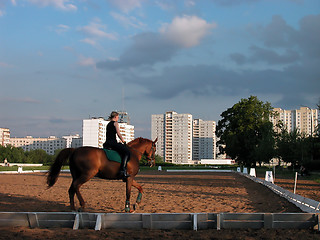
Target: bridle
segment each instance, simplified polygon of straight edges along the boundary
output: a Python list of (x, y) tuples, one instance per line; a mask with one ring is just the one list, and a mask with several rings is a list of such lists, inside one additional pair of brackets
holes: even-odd
[(145, 156), (148, 161), (148, 162), (150, 165), (150, 167), (153, 167), (155, 164), (155, 143), (152, 142), (152, 144), (151, 149), (152, 153), (150, 158), (149, 155), (144, 154), (147, 152), (141, 152), (136, 149), (133, 147), (128, 147), (131, 149), (139, 153), (140, 154)]

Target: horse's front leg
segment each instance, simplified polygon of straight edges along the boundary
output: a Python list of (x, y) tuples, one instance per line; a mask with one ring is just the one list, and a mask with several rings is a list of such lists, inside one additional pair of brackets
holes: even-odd
[(125, 212), (133, 212), (130, 209), (130, 201), (131, 191), (133, 180), (133, 178), (129, 177), (128, 179), (127, 177), (126, 186), (126, 197), (125, 208)]
[(133, 179), (132, 186), (133, 186), (138, 189), (139, 192), (136, 200), (136, 203), (139, 204), (141, 203), (143, 190), (141, 185), (139, 184), (134, 180)]

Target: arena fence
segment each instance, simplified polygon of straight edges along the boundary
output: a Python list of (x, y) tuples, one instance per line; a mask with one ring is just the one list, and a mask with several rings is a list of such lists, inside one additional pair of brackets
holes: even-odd
[[(107, 228), (120, 229), (159, 229), (163, 230), (178, 229), (191, 229), (195, 230), (210, 229), (232, 229), (247, 228), (258, 229), (262, 228), (273, 229), (308, 229), (313, 228), (320, 231), (320, 210), (319, 212), (320, 203), (293, 193), (271, 183), (259, 178), (253, 177), (248, 174), (238, 173), (256, 182), (264, 185), (276, 193), (293, 203), (306, 213), (88, 213), (66, 212), (0, 212), (0, 227), (9, 227), (18, 226), (34, 228), (43, 228), (60, 227), (76, 229), (81, 229), (86, 228), (98, 230)], [(234, 172), (229, 170), (206, 170), (206, 172)], [(190, 172), (195, 170), (184, 170)], [(175, 170), (170, 171), (175, 173)]]
[(209, 229), (234, 229), (247, 228), (258, 229), (262, 228), (271, 229), (315, 229), (320, 230), (319, 223), (319, 214), (305, 213), (130, 213), (98, 213), (54, 212), (50, 213), (40, 212), (22, 212), (18, 213), (12, 212), (0, 212), (0, 227), (18, 226), (34, 228), (51, 228), (56, 227), (78, 229), (93, 229), (97, 230), (106, 229), (155, 229), (161, 230), (180, 229), (200, 230)]
[(272, 183), (256, 177), (254, 177), (244, 173), (238, 172), (240, 174), (250, 179), (267, 187), (277, 194), (286, 199), (290, 202), (294, 204), (298, 207), (303, 211), (309, 213), (320, 213), (320, 202), (316, 201), (312, 199), (306, 198), (297, 194), (295, 194)]

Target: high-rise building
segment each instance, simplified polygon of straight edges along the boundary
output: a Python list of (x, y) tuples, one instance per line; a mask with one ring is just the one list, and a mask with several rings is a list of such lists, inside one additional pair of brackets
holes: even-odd
[(202, 159), (216, 159), (216, 138), (215, 133), (216, 125), (215, 121), (205, 121), (201, 119), (194, 119), (193, 122), (193, 160), (198, 161)]
[(158, 138), (157, 145), (157, 154), (164, 157), (165, 162), (173, 163), (178, 164), (193, 164), (192, 155), (192, 114), (179, 114), (173, 111), (171, 111), (164, 114), (152, 115), (151, 131), (152, 139)]
[(75, 135), (66, 136), (62, 136), (63, 139), (66, 139), (66, 148), (77, 148), (82, 146), (83, 145), (83, 141), (82, 136), (81, 138), (79, 134), (75, 134)]
[(6, 146), (10, 144), (10, 130), (6, 128), (0, 128), (0, 145), (2, 146)]
[(274, 108), (273, 110), (275, 114), (276, 112), (275, 116), (271, 117), (271, 120), (274, 125), (275, 130), (279, 132), (279, 127), (278, 129), (277, 125), (280, 121), (285, 126), (288, 131), (289, 132), (290, 132), (296, 129), (301, 133), (303, 133), (309, 135), (313, 135), (318, 125), (319, 113), (318, 109), (312, 109), (308, 107), (300, 107), (300, 109), (292, 110), (284, 110), (280, 108)]
[[(106, 127), (109, 122), (103, 118), (92, 118), (90, 119), (84, 119), (83, 122), (83, 146), (90, 146), (102, 148), (104, 143), (106, 139)], [(130, 142), (130, 141), (134, 140), (134, 126), (130, 125), (125, 122), (121, 122), (123, 123), (119, 123), (120, 132), (126, 142)]]

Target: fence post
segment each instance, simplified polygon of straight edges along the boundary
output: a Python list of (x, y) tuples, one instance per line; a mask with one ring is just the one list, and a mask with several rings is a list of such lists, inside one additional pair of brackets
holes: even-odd
[(221, 215), (219, 212), (217, 215), (217, 230), (221, 230)]
[(95, 228), (96, 231), (100, 231), (101, 229), (102, 223), (102, 219), (101, 214), (98, 214), (97, 216)]
[(152, 229), (152, 215), (150, 214), (142, 214), (142, 227), (145, 229)]
[(273, 227), (273, 214), (271, 213), (265, 213), (264, 216), (264, 228), (268, 229), (272, 229)]
[(79, 214), (77, 213), (75, 217), (74, 223), (73, 226), (73, 230), (78, 230), (79, 228)]
[(194, 217), (192, 218), (193, 222), (193, 230), (197, 231), (198, 230), (197, 227), (198, 227), (197, 224), (198, 220), (197, 215), (197, 213), (191, 215)]
[(38, 218), (36, 213), (28, 213), (27, 216), (30, 228), (34, 228), (39, 227), (39, 225)]
[(315, 230), (320, 231), (320, 213), (317, 213), (316, 216), (317, 223), (314, 227)]

